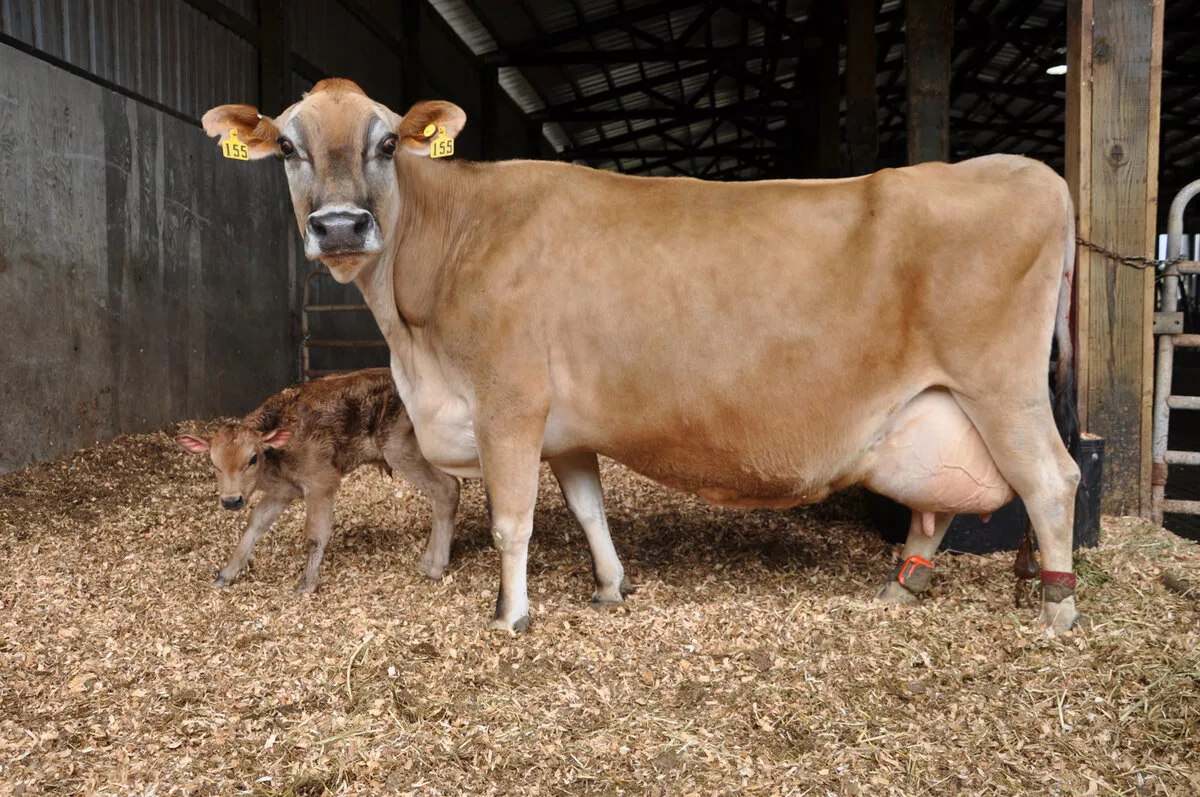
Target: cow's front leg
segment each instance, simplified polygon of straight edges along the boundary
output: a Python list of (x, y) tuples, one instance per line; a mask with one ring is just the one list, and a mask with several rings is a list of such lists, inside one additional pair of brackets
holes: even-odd
[(912, 509), (912, 519), (908, 536), (898, 566), (875, 598), (881, 604), (914, 606), (918, 603), (918, 596), (928, 588), (932, 572), (932, 560), (954, 516), (946, 513), (937, 513), (933, 519), (932, 528), (928, 527), (922, 512)]
[(597, 456), (587, 451), (550, 459), (549, 464), (559, 484), (568, 507), (583, 529), (591, 551), (596, 589), (591, 602), (601, 605), (614, 605), (623, 603), (625, 594), (631, 590), (624, 580), (624, 571), (613, 544), (606, 516)]
[(293, 495), (268, 493), (259, 504), (254, 507), (248, 524), (235, 550), (226, 564), (219, 573), (214, 583), (215, 587), (225, 587), (233, 583), (246, 565), (258, 540), (273, 524), (292, 500)]
[(306, 565), (301, 577), (295, 588), (296, 593), (313, 593), (317, 588), (319, 577), (319, 570), (332, 529), (333, 500), (336, 491), (310, 491), (305, 497), (306, 512), (305, 531), (308, 554)]
[(529, 423), (523, 428), (515, 424), (475, 424), (485, 489), (491, 506), (491, 523), (494, 545), (501, 555), (501, 580), (493, 620), (488, 624), (491, 629), (522, 631), (530, 622), (527, 592), (527, 558), (537, 494), (541, 444), (544, 428), (544, 415), (539, 424)]

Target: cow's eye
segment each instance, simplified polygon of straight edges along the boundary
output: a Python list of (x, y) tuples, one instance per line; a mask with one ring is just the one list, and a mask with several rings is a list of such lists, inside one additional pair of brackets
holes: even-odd
[(385, 157), (392, 157), (397, 149), (398, 138), (395, 134), (391, 134), (380, 143), (380, 150)]
[(295, 153), (295, 146), (291, 141), (284, 137), (281, 137), (276, 141), (284, 158), (291, 158)]
[(249, 460), (248, 467), (252, 467), (257, 463), (258, 459), (257, 454), (253, 454)]

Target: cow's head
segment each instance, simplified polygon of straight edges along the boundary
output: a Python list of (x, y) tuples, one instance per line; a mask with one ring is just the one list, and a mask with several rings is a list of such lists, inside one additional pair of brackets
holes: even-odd
[(224, 141), (233, 130), (246, 146), (251, 160), (272, 155), (283, 158), (296, 218), (304, 240), (306, 258), (323, 261), (338, 282), (349, 282), (382, 251), (401, 210), (396, 157), (428, 156), (432, 142), (443, 134), (455, 138), (465, 124), (466, 114), (451, 102), (419, 102), (402, 117), (371, 99), (352, 81), (330, 78), (322, 81), (274, 120), (261, 115), (248, 105), (224, 105), (209, 110), (202, 119), (206, 132)]
[(239, 424), (224, 424), (211, 436), (180, 435), (175, 440), (186, 451), (196, 454), (209, 453), (217, 479), (220, 504), (224, 509), (237, 510), (242, 508), (256, 489), (263, 470), (266, 449), (283, 448), (290, 442), (292, 433), (285, 429), (277, 429), (266, 432), (259, 432)]

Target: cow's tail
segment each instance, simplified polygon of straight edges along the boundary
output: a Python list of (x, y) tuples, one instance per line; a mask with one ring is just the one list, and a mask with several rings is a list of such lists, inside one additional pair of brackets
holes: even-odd
[(1070, 311), (1076, 247), (1074, 213), (1070, 195), (1064, 191), (1066, 218), (1066, 235), (1063, 258), (1063, 268), (1059, 292), (1054, 331), (1054, 341), (1057, 347), (1057, 353), (1053, 407), (1053, 413), (1056, 425), (1072, 457), (1077, 457), (1080, 433), (1075, 380), (1075, 366), (1070, 324)]

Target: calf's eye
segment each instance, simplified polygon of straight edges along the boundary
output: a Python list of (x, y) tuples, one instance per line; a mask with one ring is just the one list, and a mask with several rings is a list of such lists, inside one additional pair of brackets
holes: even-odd
[(254, 466), (257, 462), (258, 458), (257, 454), (255, 454), (250, 457), (248, 464), (248, 468)]

